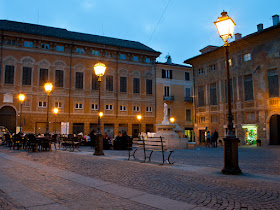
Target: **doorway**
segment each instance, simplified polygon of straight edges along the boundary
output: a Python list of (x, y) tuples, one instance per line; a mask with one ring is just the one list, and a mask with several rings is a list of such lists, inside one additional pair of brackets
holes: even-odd
[(9, 131), (11, 133), (15, 133), (16, 131), (16, 112), (14, 108), (10, 106), (5, 106), (0, 109), (0, 126), (2, 126), (6, 127)]
[(270, 128), (270, 145), (280, 145), (280, 115), (272, 115), (269, 122)]
[(200, 144), (205, 144), (206, 132), (206, 130), (199, 130), (199, 138)]

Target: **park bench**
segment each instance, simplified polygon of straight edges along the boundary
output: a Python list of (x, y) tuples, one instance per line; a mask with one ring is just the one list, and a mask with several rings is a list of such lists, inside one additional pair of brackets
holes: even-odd
[[(138, 139), (134, 140), (133, 141), (132, 147), (129, 150), (129, 155), (128, 160), (130, 160), (130, 157), (133, 156), (134, 159), (136, 159), (135, 154), (137, 150), (142, 149), (143, 149), (144, 161), (142, 162), (151, 162), (151, 158), (153, 153), (156, 152), (161, 152), (162, 154), (162, 165), (166, 162), (170, 164), (174, 164), (171, 162), (170, 163), (170, 158), (174, 150), (170, 150), (166, 149), (165, 141), (163, 141), (163, 137), (150, 137), (146, 139), (142, 136)], [(165, 159), (165, 153), (169, 153), (167, 159)], [(132, 156), (131, 154), (131, 150), (132, 152)], [(148, 152), (148, 156), (147, 154)]]

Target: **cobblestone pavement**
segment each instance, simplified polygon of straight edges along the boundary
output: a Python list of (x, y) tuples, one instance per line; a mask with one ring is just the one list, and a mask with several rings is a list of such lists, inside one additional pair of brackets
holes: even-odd
[[(245, 174), (238, 176), (229, 176), (221, 175), (220, 171), (223, 165), (223, 148), (199, 148), (192, 150), (181, 150), (175, 151), (173, 159), (176, 163), (171, 166), (162, 166), (125, 160), (128, 151), (105, 151), (105, 157), (92, 156), (93, 149), (83, 148), (81, 152), (58, 151), (30, 153), (23, 151), (14, 151), (4, 147), (0, 147), (0, 153), (46, 165), (72, 172), (87, 177), (96, 178), (116, 184), (122, 187), (126, 187), (189, 204), (195, 206), (201, 206), (212, 209), (280, 209), (280, 147), (272, 147), (259, 148), (255, 147), (240, 147), (239, 152), (240, 167)], [(132, 209), (151, 209), (151, 206), (125, 199), (117, 196), (102, 192), (94, 188), (89, 188), (59, 177), (48, 174), (39, 170), (30, 170), (29, 166), (14, 163), (14, 167), (0, 168), (0, 172), (18, 181), (25, 186), (37, 192), (70, 209), (85, 208), (92, 205), (93, 208)], [(5, 199), (13, 204), (12, 208), (21, 208), (12, 201)], [(154, 161), (159, 161), (160, 155), (155, 155)]]

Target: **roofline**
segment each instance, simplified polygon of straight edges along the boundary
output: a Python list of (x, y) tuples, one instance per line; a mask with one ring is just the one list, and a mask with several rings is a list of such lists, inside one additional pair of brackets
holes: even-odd
[(156, 62), (156, 64), (159, 64), (173, 66), (184, 67), (187, 68), (185, 67), (189, 68), (192, 68), (192, 66), (179, 64), (171, 63), (171, 64), (160, 62)]

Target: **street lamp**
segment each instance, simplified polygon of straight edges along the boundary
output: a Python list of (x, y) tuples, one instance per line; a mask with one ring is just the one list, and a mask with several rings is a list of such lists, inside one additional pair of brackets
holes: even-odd
[(137, 115), (137, 119), (139, 120), (139, 138), (141, 135), (141, 126), (140, 128), (141, 124), (141, 122), (140, 124), (142, 116), (141, 115)]
[(49, 134), (49, 123), (48, 119), (49, 105), (49, 95), (53, 88), (53, 87), (52, 83), (45, 83), (44, 87), (46, 92), (47, 92), (47, 119), (46, 130), (46, 134)]
[(228, 13), (224, 11), (220, 14), (223, 15), (217, 19), (214, 23), (217, 28), (218, 32), (220, 36), (223, 40), (224, 41), (225, 55), (226, 62), (227, 84), (227, 88), (228, 110), (228, 122), (227, 129), (228, 127), (227, 135), (224, 139), (224, 167), (221, 172), (224, 174), (228, 174), (235, 175), (242, 174), (242, 172), (238, 164), (238, 141), (239, 139), (234, 135), (233, 130), (233, 116), (231, 110), (231, 99), (230, 84), (229, 65), (228, 52), (229, 42), (230, 38), (232, 38), (234, 30), (234, 26), (236, 25), (232, 19), (226, 14)]
[(23, 94), (19, 94), (20, 108), (21, 109), (20, 113), (21, 111), (20, 116), (20, 134), (22, 131), (22, 105), (25, 99), (25, 95)]
[(53, 112), (55, 115), (55, 133), (53, 134), (56, 134), (56, 115), (57, 115), (59, 111), (58, 108), (54, 108), (53, 111)]
[(171, 117), (170, 120), (171, 123), (174, 123), (175, 119), (174, 117)]
[(98, 88), (99, 92), (98, 97), (98, 112), (99, 110), (98, 119), (98, 132), (96, 136), (97, 142), (96, 140), (95, 149), (94, 155), (104, 155), (103, 150), (103, 135), (102, 135), (100, 130), (101, 126), (101, 118), (103, 115), (103, 113), (99, 111), (101, 106), (100, 103), (100, 91), (101, 79), (102, 77), (105, 73), (106, 69), (106, 65), (102, 63), (98, 63), (94, 65), (94, 70), (95, 74), (98, 78)]

